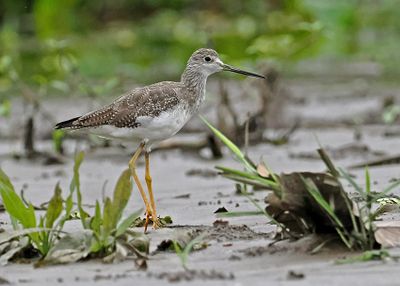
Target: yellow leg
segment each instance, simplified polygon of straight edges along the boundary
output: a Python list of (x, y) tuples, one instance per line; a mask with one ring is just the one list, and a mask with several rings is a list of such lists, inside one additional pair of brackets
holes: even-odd
[(152, 187), (152, 178), (150, 174), (150, 154), (146, 150), (145, 155), (145, 180), (147, 185), (150, 201), (152, 212), (153, 228), (157, 229), (160, 225), (161, 226), (157, 216), (155, 202)]
[(146, 219), (144, 227), (145, 227), (145, 233), (147, 230), (147, 226), (149, 222), (149, 217), (152, 216), (152, 210), (148, 200), (141, 183), (137, 175), (136, 170), (136, 162), (143, 150), (145, 145), (144, 143), (141, 143), (129, 162), (129, 167), (131, 171), (132, 175), (133, 178), (138, 188), (144, 202), (146, 209)]

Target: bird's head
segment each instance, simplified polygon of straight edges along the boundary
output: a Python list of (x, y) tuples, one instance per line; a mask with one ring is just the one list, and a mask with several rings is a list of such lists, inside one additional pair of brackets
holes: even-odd
[(211, 49), (201, 48), (193, 53), (189, 59), (187, 65), (187, 67), (196, 69), (202, 73), (206, 76), (222, 71), (227, 71), (254, 77), (265, 78), (264, 76), (254, 73), (246, 71), (233, 67), (222, 62), (218, 54), (215, 50)]

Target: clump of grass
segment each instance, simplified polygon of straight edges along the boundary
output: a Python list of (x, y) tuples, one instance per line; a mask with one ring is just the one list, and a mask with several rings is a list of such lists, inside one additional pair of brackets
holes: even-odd
[[(18, 249), (21, 250), (30, 246), (37, 251), (42, 256), (46, 256), (57, 241), (58, 237), (62, 233), (64, 224), (70, 215), (71, 209), (69, 205), (72, 199), (68, 199), (64, 202), (61, 194), (62, 192), (59, 184), (56, 185), (53, 196), (50, 200), (46, 211), (44, 215), (38, 215), (31, 203), (26, 205), (20, 196), (16, 193), (10, 180), (4, 172), (0, 169), (0, 192), (6, 212), (9, 214), (14, 232), (9, 232), (3, 235), (4, 239), (0, 244), (10, 243), (14, 238), (12, 233), (19, 233), (19, 236), (27, 236), (30, 240), (24, 240), (18, 245)], [(8, 250), (16, 253), (16, 248)], [(5, 256), (12, 254), (6, 251)], [(64, 216), (62, 214), (64, 210)]]
[[(83, 206), (80, 184), (79, 169), (84, 157), (83, 151), (76, 155), (73, 170), (73, 177), (71, 181), (68, 195), (64, 201), (59, 183), (56, 185), (53, 196), (50, 200), (44, 215), (39, 214), (30, 203), (26, 204), (22, 198), (16, 193), (11, 182), (4, 172), (0, 169), (0, 192), (5, 208), (11, 219), (13, 230), (1, 233), (0, 240), (0, 261), (3, 265), (15, 257), (23, 255), (23, 250), (28, 248), (37, 254), (38, 261), (37, 265), (74, 262), (87, 257), (104, 257), (107, 262), (117, 259), (123, 259), (133, 254), (138, 258), (143, 258), (147, 256), (149, 243), (144, 236), (129, 229), (132, 223), (138, 218), (140, 211), (134, 212), (123, 219), (123, 212), (130, 197), (132, 187), (129, 169), (123, 172), (117, 182), (112, 199), (107, 197), (102, 205), (97, 200), (94, 213), (91, 217)], [(78, 212), (82, 228), (74, 233), (65, 233), (64, 228), (67, 221), (71, 219), (73, 212)]]
[[(263, 161), (257, 166), (248, 157), (244, 155), (238, 147), (204, 119), (202, 119), (212, 131), (229, 149), (243, 166), (243, 170), (234, 169), (220, 166), (215, 167), (221, 171), (221, 175), (231, 180), (247, 185), (273, 191), (266, 199), (268, 205), (265, 211), (246, 193), (249, 200), (257, 207), (259, 214), (264, 214), (288, 234), (296, 237), (303, 236), (309, 233), (318, 233), (335, 232), (348, 249), (372, 250), (382, 243), (377, 241), (375, 234), (378, 228), (375, 223), (379, 210), (374, 210), (374, 205), (391, 191), (400, 185), (400, 180), (392, 183), (381, 192), (375, 193), (371, 192), (371, 180), (368, 168), (365, 169), (365, 189), (356, 183), (346, 171), (336, 168), (326, 153), (321, 147), (318, 151), (329, 171), (324, 173), (299, 172), (278, 175), (273, 173)], [(339, 179), (346, 179), (360, 195), (362, 202), (355, 202), (349, 198)], [(240, 215), (240, 213), (228, 213), (223, 216)], [(400, 244), (400, 240), (396, 242), (391, 241), (387, 244)]]

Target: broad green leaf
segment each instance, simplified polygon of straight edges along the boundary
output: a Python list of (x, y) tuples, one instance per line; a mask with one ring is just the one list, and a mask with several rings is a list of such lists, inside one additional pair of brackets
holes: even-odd
[(26, 207), (22, 200), (14, 190), (14, 188), (6, 174), (0, 169), (0, 194), (1, 194), (4, 206), (8, 213), (22, 224), (26, 228), (36, 227), (36, 219), (34, 210), (32, 206)]
[(61, 214), (63, 207), (63, 200), (61, 195), (62, 191), (59, 185), (59, 183), (57, 183), (55, 187), (54, 194), (52, 198), (50, 199), (47, 211), (46, 212), (45, 223), (45, 227), (49, 228), (53, 227), (54, 222), (56, 221)]
[(114, 192), (112, 204), (113, 215), (112, 220), (113, 228), (115, 228), (122, 215), (123, 211), (128, 203), (131, 193), (132, 189), (131, 178), (131, 173), (129, 169), (126, 169), (120, 176), (115, 187)]
[(99, 202), (96, 199), (95, 213), (94, 217), (92, 219), (91, 223), (91, 227), (92, 231), (96, 233), (97, 236), (101, 235), (100, 234), (100, 229), (102, 222), (101, 211)]
[(248, 170), (254, 173), (258, 172), (257, 171), (255, 167), (246, 158), (245, 154), (243, 154), (239, 148), (229, 139), (222, 133), (217, 129), (210, 124), (204, 117), (200, 116), (202, 120), (211, 130), (231, 151), (237, 158), (237, 159), (243, 163)]
[(139, 217), (140, 213), (142, 213), (142, 209), (133, 213), (123, 220), (122, 221), (118, 226), (117, 229), (115, 236), (115, 237), (119, 237), (120, 235), (124, 234), (127, 229), (132, 225), (135, 220)]
[(108, 196), (105, 200), (103, 208), (103, 239), (107, 239), (111, 232), (114, 228), (115, 227), (113, 219), (113, 213), (114, 215), (113, 206), (111, 200)]

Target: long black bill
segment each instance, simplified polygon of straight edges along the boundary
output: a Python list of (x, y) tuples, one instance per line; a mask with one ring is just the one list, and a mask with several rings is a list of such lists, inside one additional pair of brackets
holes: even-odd
[(223, 64), (223, 70), (226, 71), (232, 72), (248, 76), (256, 77), (265, 79), (265, 76), (250, 72), (239, 69), (228, 65), (227, 64)]

